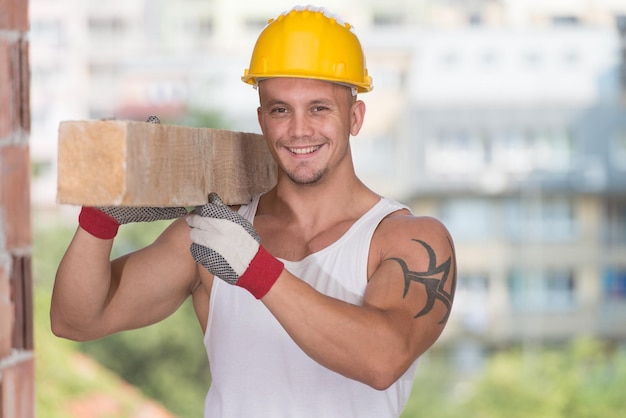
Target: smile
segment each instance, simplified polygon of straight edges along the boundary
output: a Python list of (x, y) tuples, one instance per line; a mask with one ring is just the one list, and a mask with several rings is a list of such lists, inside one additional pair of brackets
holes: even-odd
[(300, 155), (309, 154), (314, 152), (318, 150), (322, 146), (310, 146), (312, 147), (298, 148), (288, 148), (290, 152)]

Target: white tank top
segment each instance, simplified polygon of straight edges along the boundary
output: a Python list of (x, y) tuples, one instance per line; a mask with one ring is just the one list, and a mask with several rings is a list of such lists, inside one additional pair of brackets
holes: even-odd
[[(410, 394), (417, 360), (404, 375), (387, 390), (379, 391), (355, 380), (349, 379), (320, 365), (305, 354), (293, 341), (265, 306), (244, 289), (226, 284), (221, 280), (214, 280), (211, 292), (209, 316), (204, 340), (211, 369), (212, 383), (205, 401), (205, 418), (302, 418), (306, 417), (317, 418), (335, 417), (342, 418), (380, 418), (400, 416)], [(370, 243), (375, 229), (383, 218), (393, 212), (406, 207), (396, 202), (383, 198), (351, 226), (349, 230), (333, 244), (297, 262), (282, 260), (289, 271), (324, 294), (355, 304), (361, 304), (367, 283), (367, 265)], [(258, 195), (251, 203), (240, 208), (239, 213), (253, 223), (259, 200)]]

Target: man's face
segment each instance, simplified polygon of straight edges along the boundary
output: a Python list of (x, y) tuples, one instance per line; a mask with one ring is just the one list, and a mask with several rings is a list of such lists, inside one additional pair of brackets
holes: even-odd
[(332, 173), (335, 168), (351, 164), (349, 141), (350, 135), (357, 135), (361, 127), (365, 109), (364, 103), (352, 96), (350, 88), (326, 81), (294, 78), (271, 78), (259, 83), (260, 105), (258, 109), (258, 117), (261, 129), (273, 155), (279, 166), (292, 181), (299, 184), (311, 184), (319, 182), (327, 173)]

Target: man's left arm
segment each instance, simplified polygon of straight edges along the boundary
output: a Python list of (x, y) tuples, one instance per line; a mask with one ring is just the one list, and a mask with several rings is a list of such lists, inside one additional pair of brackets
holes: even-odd
[(330, 369), (379, 389), (386, 389), (401, 376), (420, 355), (433, 345), (442, 332), (451, 312), (456, 283), (456, 263), (453, 243), (447, 230), (439, 221), (431, 218), (416, 218), (412, 216), (397, 216), (385, 220), (377, 232), (374, 252), (369, 255), (377, 258), (361, 306), (353, 305), (321, 294), (285, 270), (273, 287), (262, 300), (294, 340), (309, 356)]

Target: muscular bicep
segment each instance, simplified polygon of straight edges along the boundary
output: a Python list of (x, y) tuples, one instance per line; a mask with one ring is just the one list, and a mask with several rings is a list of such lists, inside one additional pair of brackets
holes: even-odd
[(176, 310), (189, 295), (190, 291), (197, 279), (196, 275), (197, 269), (189, 250), (188, 228), (184, 222), (179, 220), (175, 222), (152, 244), (142, 249), (121, 257), (113, 261), (111, 267), (112, 280), (109, 295), (109, 312), (127, 318), (133, 318), (129, 326), (134, 327), (149, 325), (166, 317)]
[(399, 332), (404, 333), (407, 343), (418, 356), (433, 344), (443, 330), (451, 312), (456, 285), (456, 262), (453, 242), (447, 230), (437, 221), (431, 218), (400, 217), (387, 223), (381, 234), (379, 245), (380, 251), (379, 260), (369, 282), (364, 299), (365, 304), (387, 312), (393, 319)]

